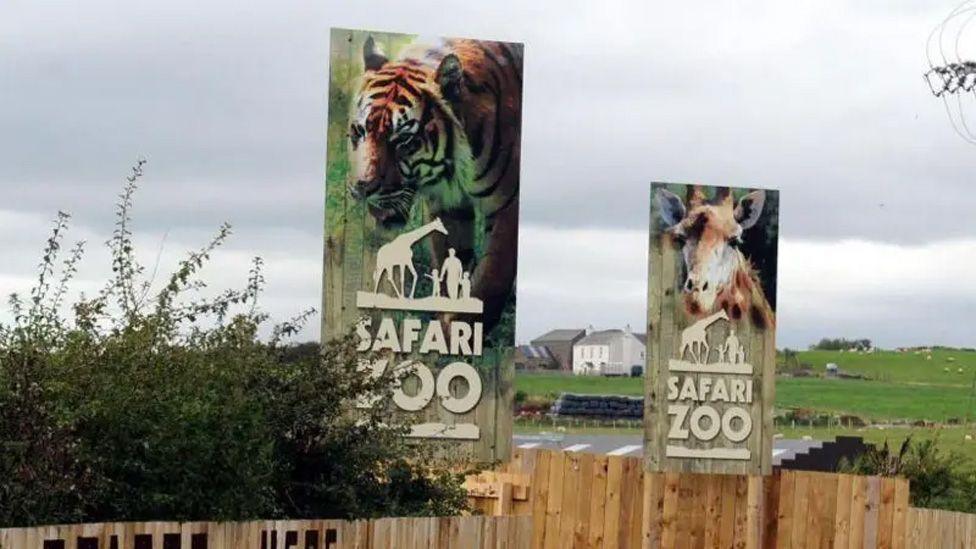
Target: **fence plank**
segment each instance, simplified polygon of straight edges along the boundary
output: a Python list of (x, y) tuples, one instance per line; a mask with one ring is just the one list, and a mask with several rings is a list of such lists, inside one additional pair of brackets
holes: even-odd
[(697, 476), (690, 474), (685, 474), (680, 477), (678, 486), (677, 519), (676, 537), (674, 547), (676, 549), (691, 549), (691, 532), (693, 520), (693, 513), (695, 505), (694, 500), (694, 481)]
[(746, 509), (747, 515), (746, 520), (747, 526), (746, 549), (759, 549), (762, 538), (762, 534), (763, 520), (762, 516), (763, 508), (762, 506), (764, 493), (763, 486), (764, 477), (752, 476), (748, 477), (748, 486), (747, 505)]
[(678, 515), (678, 507), (680, 484), (682, 474), (669, 472), (665, 474), (665, 492), (663, 505), (662, 532), (662, 540), (661, 547), (668, 548), (674, 547), (677, 539)]
[(809, 482), (809, 476), (804, 473), (796, 473), (793, 504), (792, 539), (791, 546), (798, 549), (806, 547), (807, 510)]
[(794, 504), (795, 481), (796, 477), (795, 473), (791, 471), (781, 471), (780, 476), (780, 491), (777, 515), (777, 537), (775, 546), (779, 549), (792, 549), (792, 531)]
[(615, 549), (619, 547), (619, 536), (621, 513), (621, 496), (624, 462), (625, 458), (618, 456), (609, 456), (608, 465), (604, 535), (604, 542), (603, 546), (607, 549)]
[(875, 548), (878, 544), (879, 507), (881, 484), (881, 479), (877, 477), (867, 477), (867, 489), (865, 501), (864, 532), (863, 548)]
[(893, 535), (894, 503), (896, 487), (896, 480), (890, 477), (881, 479), (881, 487), (879, 504), (878, 525), (878, 546), (883, 549), (891, 549), (893, 545)]
[(764, 478), (764, 494), (763, 509), (764, 521), (762, 533), (763, 537), (761, 545), (764, 549), (775, 549), (778, 528), (777, 519), (779, 511), (780, 491), (781, 475), (777, 473)]
[(604, 544), (604, 539), (606, 515), (606, 499), (609, 463), (609, 457), (605, 455), (594, 457), (593, 470), (593, 480), (591, 490), (591, 498), (589, 515), (590, 521), (588, 536), (588, 546), (594, 548), (602, 548)]
[(858, 476), (854, 478), (853, 486), (853, 490), (850, 539), (849, 547), (853, 549), (859, 549), (863, 547), (865, 536), (865, 518), (867, 506), (867, 477)]
[(591, 522), (590, 514), (592, 509), (591, 502), (593, 494), (595, 459), (593, 454), (588, 453), (580, 455), (580, 479), (578, 495), (577, 515), (573, 531), (573, 547), (586, 547), (589, 534), (589, 526)]
[(736, 503), (735, 495), (737, 482), (735, 476), (727, 476), (722, 479), (722, 505), (719, 544), (722, 547), (732, 547), (735, 541), (735, 525)]
[(579, 490), (581, 474), (580, 465), (580, 454), (576, 452), (565, 453), (563, 472), (562, 501), (560, 505), (559, 532), (559, 548), (572, 548), (577, 516), (577, 509), (579, 502)]
[(657, 549), (662, 546), (663, 515), (665, 486), (665, 475), (657, 472), (644, 472), (642, 520), (643, 530), (643, 538), (642, 549)]
[(548, 504), (550, 486), (549, 481), (549, 476), (552, 453), (547, 451), (536, 452), (533, 474), (531, 502), (533, 527), (532, 532), (532, 548), (543, 548), (546, 535), (546, 512)]
[(641, 459), (637, 458), (629, 458), (630, 470), (629, 468), (630, 490), (630, 506), (628, 513), (629, 534), (627, 547), (636, 549), (641, 546), (642, 530), (643, 504), (643, 464)]
[(559, 547), (559, 528), (562, 504), (563, 484), (563, 478), (565, 462), (565, 453), (559, 452), (551, 452), (550, 456), (549, 479), (549, 496), (546, 508), (545, 528), (546, 532), (544, 549), (555, 549)]
[(836, 498), (836, 505), (834, 517), (834, 528), (833, 547), (843, 549), (847, 549), (850, 543), (851, 513), (851, 508), (853, 501), (853, 493), (854, 477), (850, 475), (838, 475), (837, 481)]
[(721, 546), (720, 535), (722, 495), (722, 488), (721, 477), (709, 477), (707, 480), (706, 493), (704, 543), (704, 547), (711, 549), (717, 549)]
[(834, 474), (822, 474), (817, 475), (818, 483), (822, 483), (823, 487), (823, 496), (824, 500), (821, 509), (821, 515), (818, 521), (822, 529), (819, 547), (828, 548), (833, 547), (833, 542), (835, 535), (835, 518), (837, 506), (837, 497), (838, 475)]

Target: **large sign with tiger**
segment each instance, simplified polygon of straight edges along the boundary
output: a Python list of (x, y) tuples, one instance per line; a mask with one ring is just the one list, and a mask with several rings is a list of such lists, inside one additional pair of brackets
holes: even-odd
[[(406, 414), (413, 424), (410, 436), (449, 445), (449, 449), (478, 460), (507, 459), (511, 449), (515, 291), (518, 228), (523, 48), (521, 44), (465, 39), (430, 39), (404, 34), (332, 29), (331, 38), (327, 170), (323, 342), (356, 331), (360, 351), (379, 357), (363, 363), (365, 376), (393, 368), (407, 376), (393, 393), (390, 413)], [(357, 403), (360, 408), (378, 404), (368, 398)]]
[(648, 348), (645, 387), (645, 461), (647, 470), (747, 474), (770, 474), (772, 463), (772, 420), (775, 374), (775, 313), (779, 199), (777, 191), (655, 183), (651, 185), (648, 309)]

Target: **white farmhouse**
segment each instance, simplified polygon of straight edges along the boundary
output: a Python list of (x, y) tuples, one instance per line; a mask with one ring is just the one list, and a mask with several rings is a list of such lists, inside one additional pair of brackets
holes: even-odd
[(645, 363), (645, 343), (640, 337), (631, 333), (629, 327), (623, 330), (616, 329), (597, 331), (589, 329), (587, 335), (578, 341), (573, 348), (573, 374), (578, 375), (630, 375), (633, 366), (639, 366), (643, 368)]

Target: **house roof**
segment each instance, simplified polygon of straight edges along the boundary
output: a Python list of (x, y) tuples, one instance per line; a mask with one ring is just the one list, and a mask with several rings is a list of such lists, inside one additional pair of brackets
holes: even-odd
[(611, 343), (614, 340), (627, 335), (631, 335), (646, 346), (646, 334), (632, 333), (619, 329), (608, 329), (610, 330), (595, 331), (577, 342), (577, 345), (603, 345)]
[(582, 339), (576, 344), (580, 345), (592, 345), (607, 344), (624, 334), (624, 330), (614, 329), (609, 330), (595, 331)]
[(553, 358), (548, 348), (544, 346), (534, 345), (520, 345), (517, 349), (520, 354), (526, 358), (533, 359), (539, 359), (552, 360)]
[(574, 340), (581, 335), (585, 334), (585, 329), (555, 329), (532, 340), (533, 344), (537, 342), (566, 342)]

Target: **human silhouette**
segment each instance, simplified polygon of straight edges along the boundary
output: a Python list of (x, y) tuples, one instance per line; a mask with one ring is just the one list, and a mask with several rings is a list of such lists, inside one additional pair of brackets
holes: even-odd
[(744, 362), (744, 352), (743, 347), (735, 333), (735, 329), (731, 329), (729, 335), (726, 340), (724, 345), (725, 351), (728, 356), (728, 361), (733, 364), (740, 364)]
[(441, 277), (438, 269), (432, 269), (430, 273), (424, 275), (432, 280), (432, 297), (441, 297)]
[(462, 277), (460, 284), (460, 293), (462, 299), (467, 299), (471, 297), (471, 283), (469, 273), (470, 272), (464, 271)]
[(455, 248), (451, 248), (447, 251), (449, 256), (443, 261), (441, 277), (446, 280), (446, 288), (449, 299), (458, 299), (463, 270), (463, 266), (459, 258), (456, 257)]

